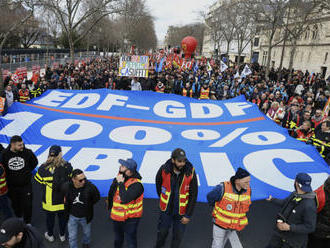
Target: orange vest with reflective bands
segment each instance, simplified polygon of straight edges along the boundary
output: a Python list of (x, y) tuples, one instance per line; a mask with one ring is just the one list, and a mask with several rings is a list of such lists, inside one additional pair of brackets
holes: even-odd
[[(5, 195), (8, 191), (8, 187), (6, 181), (6, 174), (4, 170), (2, 171), (4, 171), (2, 175), (0, 175), (0, 196)], [(0, 165), (1, 167), (3, 166), (1, 165)]]
[(210, 90), (208, 87), (207, 89), (201, 88), (200, 97), (199, 99), (209, 99), (209, 96)]
[[(113, 199), (113, 204), (110, 217), (114, 220), (123, 222), (130, 218), (140, 218), (142, 217), (143, 209), (143, 194), (135, 200), (132, 201), (126, 204), (121, 204), (121, 199), (119, 193), (119, 186), (118, 186), (114, 196)], [(125, 182), (125, 186), (126, 190), (131, 185), (135, 183), (140, 183), (142, 182), (138, 179), (134, 178), (130, 178)]]
[(317, 189), (315, 190), (317, 203), (317, 213), (321, 212), (325, 205), (326, 200), (324, 189), (324, 185), (321, 186)]
[(5, 101), (6, 99), (2, 97), (0, 97), (0, 112), (3, 112), (5, 107)]
[[(186, 212), (186, 208), (188, 204), (190, 183), (193, 177), (194, 173), (194, 168), (193, 168), (190, 176), (185, 175), (184, 174), (183, 179), (179, 189), (179, 214), (183, 216)], [(160, 207), (161, 211), (166, 211), (169, 201), (171, 193), (171, 173), (166, 173), (165, 170), (162, 170), (162, 185), (160, 199)]]
[(245, 214), (249, 211), (249, 207), (251, 203), (251, 191), (250, 186), (247, 191), (241, 195), (234, 193), (233, 188), (231, 182), (224, 182), (224, 192), (223, 196), (221, 200), (215, 203), (215, 206), (213, 211), (213, 215), (215, 222), (215, 224), (225, 229), (230, 229), (239, 231), (243, 230), (248, 223), (248, 220)]
[(19, 91), (19, 101), (22, 102), (26, 102), (29, 98), (29, 91), (30, 90), (26, 89), (23, 91), (21, 88)]
[[(183, 88), (182, 92), (182, 96), (187, 96), (188, 91), (184, 88)], [(188, 97), (192, 97), (193, 93), (192, 89), (189, 90), (189, 94), (190, 96)]]

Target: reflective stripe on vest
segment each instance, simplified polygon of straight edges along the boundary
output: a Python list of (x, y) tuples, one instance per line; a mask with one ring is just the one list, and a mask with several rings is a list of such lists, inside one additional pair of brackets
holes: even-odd
[(209, 88), (207, 89), (202, 88), (200, 94), (200, 98), (198, 99), (209, 99), (209, 92), (210, 92)]
[(251, 191), (250, 187), (246, 192), (240, 195), (234, 193), (233, 188), (231, 182), (224, 182), (224, 194), (221, 200), (216, 203), (213, 211), (213, 215), (215, 222), (215, 224), (225, 229), (229, 229), (241, 231), (248, 224), (248, 220), (245, 214), (248, 212), (251, 201)]
[[(190, 183), (193, 177), (194, 173), (194, 168), (193, 168), (191, 173), (188, 177), (186, 174), (183, 177), (182, 182), (179, 189), (179, 213), (180, 215), (184, 215), (186, 213), (186, 209), (189, 202), (189, 193)], [(166, 173), (165, 170), (162, 170), (162, 183), (160, 199), (160, 207), (161, 211), (166, 211), (167, 209), (171, 193), (171, 173)]]
[(19, 90), (19, 101), (22, 102), (26, 102), (29, 98), (29, 92), (28, 90), (22, 91), (24, 90)]
[(52, 200), (53, 194), (53, 176), (49, 177), (41, 177), (39, 173), (37, 172), (34, 178), (39, 183), (44, 185), (45, 187), (45, 203), (43, 200), (42, 204), (42, 208), (45, 210), (53, 212), (58, 211), (64, 210), (64, 204), (53, 204), (53, 198)]
[(0, 196), (6, 194), (8, 191), (8, 187), (6, 181), (5, 173), (4, 171), (0, 178)]
[[(118, 186), (113, 198), (113, 205), (112, 207), (110, 216), (112, 220), (119, 221), (125, 221), (130, 218), (140, 218), (142, 217), (143, 209), (143, 194), (135, 200), (132, 201), (126, 204), (122, 204), (121, 201), (119, 193), (119, 186)], [(140, 179), (134, 178), (130, 178), (125, 182), (125, 186), (126, 190), (131, 185), (135, 183), (141, 183)]]
[[(187, 96), (188, 91), (184, 88), (183, 88), (182, 92), (182, 96)], [(191, 88), (189, 91), (189, 97), (192, 97), (193, 92)]]

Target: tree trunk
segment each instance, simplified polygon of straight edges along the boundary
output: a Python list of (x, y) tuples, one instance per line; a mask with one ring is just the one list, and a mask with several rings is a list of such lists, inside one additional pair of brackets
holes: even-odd
[(74, 64), (74, 43), (72, 37), (72, 35), (70, 34), (68, 34), (68, 38), (70, 50), (70, 56), (72, 64)]
[(284, 57), (285, 51), (286, 41), (286, 37), (285, 37), (283, 42), (281, 56), (279, 68), (280, 71), (282, 69)]
[(292, 45), (290, 53), (289, 68), (290, 75), (289, 78), (290, 80), (292, 77), (292, 73), (294, 58), (296, 51), (297, 43), (296, 38), (292, 43)]
[(269, 79), (270, 65), (271, 60), (272, 44), (272, 39), (269, 40), (268, 49), (267, 59), (266, 70), (266, 79)]

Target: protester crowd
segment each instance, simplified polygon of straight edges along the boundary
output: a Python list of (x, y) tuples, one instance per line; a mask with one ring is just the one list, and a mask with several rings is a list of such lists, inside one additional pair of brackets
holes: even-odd
[(16, 101), (23, 102), (40, 95), (48, 89), (54, 89), (83, 90), (105, 88), (123, 90), (147, 90), (162, 93), (171, 93), (199, 99), (225, 100), (240, 95), (244, 95), (248, 101), (255, 103), (263, 113), (280, 125), (288, 129), (290, 135), (298, 139), (316, 147), (324, 159), (330, 163), (330, 124), (327, 120), (328, 113), (327, 102), (330, 96), (330, 78), (326, 79), (319, 74), (299, 71), (277, 70), (272, 69), (267, 78), (265, 68), (257, 64), (250, 64), (252, 73), (243, 77), (238, 76), (243, 69), (243, 65), (239, 67), (234, 63), (221, 73), (221, 61), (213, 61), (212, 65), (201, 62), (189, 70), (182, 70), (174, 66), (170, 68), (163, 68), (159, 73), (151, 69), (147, 78), (138, 78), (120, 77), (118, 74), (119, 58), (115, 57), (94, 59), (90, 61), (77, 64), (61, 64), (56, 68), (46, 67), (45, 75), (34, 74), (32, 79), (28, 80), (26, 78), (14, 81), (11, 74), (5, 80), (6, 89), (5, 94), (1, 101), (0, 112), (5, 112), (6, 108)]

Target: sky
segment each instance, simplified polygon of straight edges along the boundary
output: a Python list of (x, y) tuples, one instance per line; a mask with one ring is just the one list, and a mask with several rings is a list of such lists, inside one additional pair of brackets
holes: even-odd
[(183, 25), (195, 22), (201, 20), (201, 18), (198, 13), (201, 10), (207, 10), (210, 5), (217, 0), (147, 0), (146, 2), (148, 7), (150, 8), (151, 12), (155, 19), (155, 27), (158, 40), (159, 43), (163, 42), (167, 31), (167, 28), (171, 25), (175, 26), (178, 25)]

